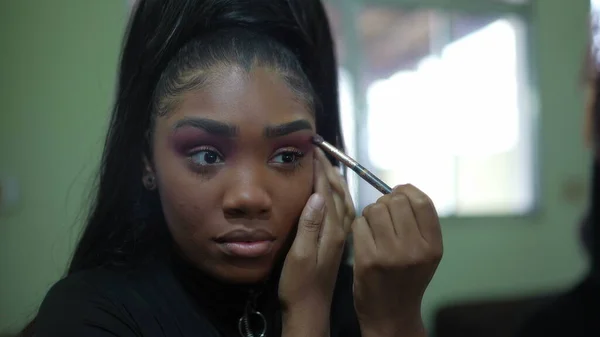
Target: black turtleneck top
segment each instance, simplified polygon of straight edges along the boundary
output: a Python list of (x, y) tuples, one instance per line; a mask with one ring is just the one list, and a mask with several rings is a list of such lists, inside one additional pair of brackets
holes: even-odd
[[(281, 337), (281, 316), (277, 294), (277, 280), (269, 281), (258, 287), (226, 285), (209, 278), (179, 258), (172, 258), (167, 261), (156, 262), (150, 265), (130, 271), (116, 271), (101, 268), (74, 273), (58, 282), (51, 288), (41, 305), (35, 324), (36, 336), (41, 337), (116, 337), (131, 337), (135, 336), (152, 337), (205, 337), (242, 337), (239, 331), (238, 323), (249, 304), (263, 314), (267, 322), (266, 337)], [(331, 337), (348, 337), (361, 336), (354, 309), (352, 294), (352, 270), (348, 265), (341, 265), (333, 300), (331, 316)], [(263, 327), (262, 321), (251, 315), (251, 331), (258, 337)]]

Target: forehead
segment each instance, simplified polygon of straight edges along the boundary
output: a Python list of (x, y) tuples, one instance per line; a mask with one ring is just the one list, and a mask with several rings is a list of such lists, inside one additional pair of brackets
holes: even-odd
[(214, 119), (238, 125), (242, 128), (246, 126), (284, 123), (301, 118), (309, 120), (314, 125), (314, 118), (304, 102), (287, 84), (281, 75), (271, 69), (263, 67), (255, 67), (247, 71), (242, 68), (233, 66), (215, 68), (211, 70), (209, 80), (201, 89), (194, 90), (183, 94), (176, 109), (167, 118), (173, 122), (185, 117), (202, 117)]

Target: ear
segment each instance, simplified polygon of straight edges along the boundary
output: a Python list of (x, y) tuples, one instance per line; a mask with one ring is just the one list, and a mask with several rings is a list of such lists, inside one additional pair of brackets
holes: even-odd
[(154, 170), (150, 160), (149, 160), (147, 155), (144, 154), (142, 159), (144, 167), (144, 175), (150, 174), (154, 174)]
[(143, 156), (144, 171), (142, 175), (142, 182), (146, 189), (149, 190), (154, 190), (156, 187), (156, 180), (155, 173), (150, 161), (146, 155)]

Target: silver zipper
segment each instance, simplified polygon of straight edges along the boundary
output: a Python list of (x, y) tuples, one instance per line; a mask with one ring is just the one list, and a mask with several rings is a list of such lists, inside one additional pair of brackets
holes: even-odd
[[(238, 330), (241, 336), (242, 337), (265, 337), (266, 335), (267, 324), (266, 320), (264, 316), (260, 311), (256, 310), (256, 302), (258, 295), (252, 292), (249, 297), (243, 314), (238, 321)], [(253, 316), (257, 317), (262, 322), (262, 326), (259, 333), (255, 335), (255, 331), (252, 329), (250, 319)]]

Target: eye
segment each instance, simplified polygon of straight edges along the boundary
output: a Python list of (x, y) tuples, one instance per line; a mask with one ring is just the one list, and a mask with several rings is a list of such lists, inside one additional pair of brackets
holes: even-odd
[(218, 151), (209, 149), (200, 149), (192, 154), (190, 157), (191, 161), (196, 165), (201, 166), (220, 164), (223, 160), (222, 156)]
[(273, 157), (272, 162), (279, 164), (293, 164), (299, 161), (304, 155), (303, 153), (297, 150), (291, 149), (286, 149), (279, 152)]

